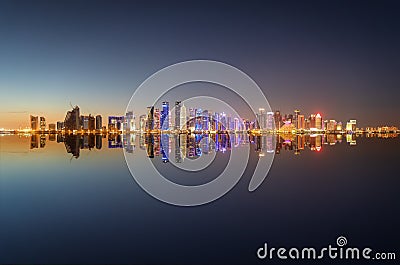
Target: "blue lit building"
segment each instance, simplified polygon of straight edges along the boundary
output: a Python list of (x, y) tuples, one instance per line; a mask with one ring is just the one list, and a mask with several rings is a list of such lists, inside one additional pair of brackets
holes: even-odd
[(168, 130), (169, 128), (169, 102), (162, 102), (161, 120), (160, 121), (162, 130)]

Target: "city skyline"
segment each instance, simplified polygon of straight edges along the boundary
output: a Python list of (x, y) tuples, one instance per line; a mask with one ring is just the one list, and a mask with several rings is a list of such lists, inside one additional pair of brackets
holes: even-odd
[(355, 132), (398, 132), (398, 127), (391, 125), (371, 125), (363, 127), (359, 126), (356, 119), (350, 119), (346, 123), (335, 119), (332, 117), (323, 117), (320, 113), (306, 114), (297, 109), (290, 113), (283, 113), (278, 110), (272, 112), (268, 112), (263, 108), (259, 108), (253, 119), (247, 119), (225, 111), (220, 112), (191, 106), (186, 106), (184, 101), (176, 101), (171, 110), (169, 101), (162, 101), (161, 109), (154, 106), (147, 107), (147, 114), (136, 115), (133, 111), (129, 111), (124, 115), (114, 116), (108, 116), (104, 125), (102, 115), (83, 115), (78, 106), (72, 107), (72, 110), (67, 111), (65, 118), (52, 123), (47, 121), (45, 116), (36, 116), (31, 114), (29, 120), (29, 126), (22, 128), (0, 128), (1, 133), (7, 131), (64, 133), (79, 132), (94, 132), (98, 133), (117, 132), (160, 132), (164, 131), (173, 132), (205, 133), (214, 132), (225, 131), (229, 132), (250, 131), (290, 133), (314, 133), (321, 132), (332, 133)]

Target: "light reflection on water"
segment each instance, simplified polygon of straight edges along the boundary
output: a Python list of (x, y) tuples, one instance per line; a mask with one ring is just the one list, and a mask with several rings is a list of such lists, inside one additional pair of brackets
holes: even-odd
[[(398, 249), (398, 237), (394, 231), (398, 231), (399, 212), (398, 188), (400, 181), (397, 175), (400, 140), (386, 135), (298, 135), (283, 135), (271, 141), (271, 136), (227, 135), (191, 136), (165, 136), (169, 141), (163, 141), (156, 135), (93, 135), (65, 137), (54, 135), (2, 135), (0, 139), (0, 263), (141, 263), (254, 264), (258, 263), (255, 252), (264, 242), (285, 246), (325, 246), (334, 242), (339, 235), (344, 235), (352, 246), (365, 246), (388, 251)], [(123, 150), (138, 160), (151, 156), (158, 168), (164, 168), (168, 171), (172, 163), (162, 163), (167, 160), (183, 161), (216, 152), (217, 164), (223, 165), (231, 149), (248, 144), (251, 148), (251, 161), (256, 161), (257, 157), (272, 151), (277, 155), (266, 180), (255, 192), (249, 193), (247, 188), (252, 173), (250, 168), (231, 192), (220, 199), (205, 206), (186, 208), (167, 205), (151, 197), (138, 186), (131, 176), (124, 160)], [(201, 181), (187, 174), (176, 176), (176, 181), (195, 184)], [(219, 169), (210, 167), (211, 172)]]
[(46, 148), (46, 142), (55, 142), (64, 144), (67, 153), (71, 154), (75, 158), (79, 158), (81, 150), (104, 149), (117, 149), (124, 148), (127, 153), (134, 153), (137, 147), (147, 152), (147, 157), (151, 158), (160, 157), (164, 163), (169, 161), (171, 152), (176, 163), (180, 163), (183, 159), (193, 159), (202, 155), (207, 155), (212, 152), (220, 152), (224, 153), (233, 148), (250, 144), (255, 152), (262, 156), (266, 153), (273, 153), (278, 154), (283, 150), (291, 151), (296, 155), (306, 150), (315, 151), (319, 152), (323, 149), (343, 142), (352, 146), (357, 145), (357, 138), (361, 137), (372, 138), (394, 138), (398, 136), (397, 134), (321, 134), (315, 135), (303, 134), (297, 135), (293, 134), (281, 135), (219, 134), (181, 134), (177, 135), (159, 134), (97, 134), (73, 135), (51, 134), (34, 134), (19, 137), (30, 137), (30, 149), (41, 148)]

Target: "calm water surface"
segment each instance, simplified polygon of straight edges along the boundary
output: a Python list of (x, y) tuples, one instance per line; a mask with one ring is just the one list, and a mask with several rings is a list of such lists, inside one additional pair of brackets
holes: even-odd
[(168, 205), (151, 197), (139, 187), (130, 174), (124, 158), (123, 147), (129, 155), (152, 156), (157, 167), (165, 170), (175, 182), (194, 184), (210, 181), (209, 174), (193, 177), (171, 171), (173, 167), (167, 160), (174, 159), (190, 159), (216, 152), (216, 159), (209, 171), (216, 172), (225, 165), (236, 137), (228, 141), (218, 137), (216, 144), (197, 146), (198, 139), (184, 139), (186, 146), (176, 157), (176, 139), (171, 136), (162, 148), (159, 139), (136, 136), (121, 136), (109, 137), (93, 136), (64, 138), (53, 135), (33, 136), (1, 135), (0, 143), (0, 263), (77, 263), (216, 264), (233, 263), (238, 264), (267, 263), (256, 258), (256, 250), (265, 243), (278, 247), (311, 246), (318, 247), (333, 244), (339, 235), (346, 236), (351, 246), (370, 247), (378, 251), (399, 251), (399, 193), (400, 179), (398, 174), (400, 138), (371, 138), (350, 136), (339, 139), (335, 136), (306, 137), (301, 139), (286, 137), (274, 139), (273, 151), (277, 153), (268, 177), (255, 192), (248, 192), (248, 185), (252, 172), (251, 167), (262, 152), (271, 152), (271, 139), (246, 136), (238, 139), (251, 144), (250, 165), (239, 183), (225, 196), (210, 204), (187, 208)]

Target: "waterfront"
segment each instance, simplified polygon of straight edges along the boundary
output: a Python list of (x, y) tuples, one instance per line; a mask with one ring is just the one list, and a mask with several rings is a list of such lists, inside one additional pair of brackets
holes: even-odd
[[(393, 172), (397, 172), (397, 151), (400, 146), (399, 138), (356, 137), (356, 145), (350, 145), (344, 137), (334, 145), (326, 144), (321, 136), (321, 150), (312, 150), (307, 144), (310, 140), (305, 140), (305, 149), (295, 156), (294, 142), (282, 138), (282, 146), (265, 181), (255, 192), (249, 193), (247, 187), (252, 171), (248, 170), (232, 191), (217, 201), (200, 207), (185, 208), (168, 205), (151, 197), (138, 186), (129, 173), (123, 154), (127, 148), (109, 148), (109, 137), (101, 138), (102, 149), (96, 149), (96, 141), (82, 139), (82, 149), (79, 141), (79, 158), (67, 152), (65, 143), (45, 136), (44, 147), (40, 148), (40, 134), (37, 148), (32, 148), (32, 136), (7, 135), (0, 137), (1, 167), (0, 206), (2, 215), (0, 233), (3, 239), (0, 250), (0, 263), (132, 263), (221, 263), (258, 263), (255, 253), (257, 248), (266, 241), (279, 245), (322, 245), (332, 242), (340, 235), (345, 235), (352, 245), (367, 246), (383, 250), (398, 250), (398, 240), (395, 231), (400, 219), (398, 212), (399, 205), (397, 188), (400, 182)], [(134, 149), (130, 155), (146, 158), (149, 150), (141, 148), (140, 135), (136, 135)], [(250, 168), (259, 155), (256, 142), (251, 143), (251, 138)], [(229, 153), (220, 151), (216, 157), (216, 163), (223, 166)], [(154, 160), (158, 167), (172, 167), (171, 163), (163, 163), (161, 152)], [(190, 179), (185, 175), (176, 175), (176, 181), (191, 182), (202, 181)], [(176, 159), (171, 137), (171, 159)], [(121, 135), (121, 147), (124, 147), (125, 136)]]

